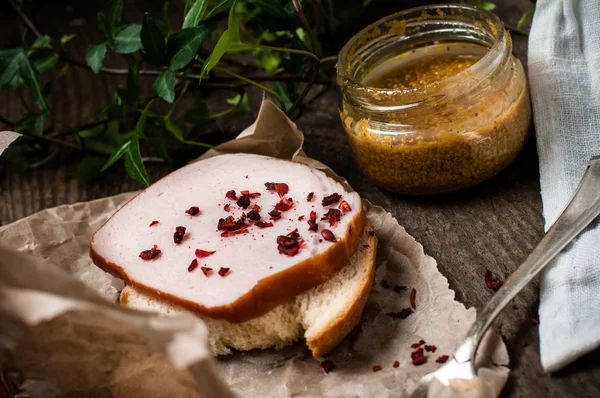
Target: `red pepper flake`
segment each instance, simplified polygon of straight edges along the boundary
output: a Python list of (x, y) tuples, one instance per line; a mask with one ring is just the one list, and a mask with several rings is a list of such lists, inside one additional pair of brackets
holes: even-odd
[(390, 286), (387, 280), (383, 279), (380, 283), (383, 288), (388, 289), (390, 288)]
[(224, 211), (229, 212), (230, 210), (230, 204), (226, 204), (224, 207)]
[(411, 348), (415, 349), (425, 344), (425, 341), (421, 339), (420, 341), (411, 345)]
[(375, 234), (375, 232), (374, 231), (370, 231), (368, 232), (369, 236), (374, 236)]
[(272, 211), (268, 213), (271, 217), (272, 220), (277, 220), (281, 218), (281, 212), (277, 210), (272, 210)]
[(321, 361), (320, 365), (324, 372), (327, 374), (331, 371), (336, 367), (332, 360), (326, 360), (322, 362)]
[(338, 241), (337, 240), (334, 235), (333, 232), (327, 229), (323, 229), (321, 232), (321, 234), (326, 241), (334, 242)]
[(341, 195), (337, 193), (333, 193), (333, 194), (327, 196), (322, 199), (322, 206), (328, 206), (336, 203), (340, 201), (341, 197)]
[(520, 308), (515, 304), (513, 304), (512, 307), (513, 310), (517, 310)]
[(293, 199), (291, 198), (281, 198), (279, 202), (274, 206), (274, 210), (279, 211), (286, 211), (292, 208), (293, 206)]
[(408, 307), (403, 309), (402, 309), (398, 312), (390, 312), (385, 315), (392, 317), (393, 318), (397, 318), (404, 319), (411, 315), (413, 312), (412, 308)]
[(342, 211), (343, 215), (344, 215), (351, 211), (352, 210), (350, 206), (346, 201), (342, 201), (339, 206), (339, 209)]
[(397, 361), (394, 361), (393, 366), (394, 368), (398, 368), (400, 365), (399, 361), (395, 360)]
[(221, 267), (218, 272), (219, 275), (223, 277), (225, 277), (228, 272), (229, 272), (230, 268), (222, 267)]
[(288, 193), (289, 189), (288, 185), (284, 183), (268, 183), (270, 182), (264, 184), (267, 190), (272, 191), (276, 191), (279, 196), (279, 197), (283, 197), (284, 195)]
[(382, 369), (381, 365), (376, 365), (372, 367), (372, 371), (374, 372), (378, 372), (378, 371), (382, 370)]
[(255, 212), (260, 212), (261, 206), (257, 205), (259, 204), (254, 204), (252, 210), (257, 211)]
[(309, 220), (307, 221), (309, 226), (309, 231), (316, 232), (318, 231), (318, 225), (316, 219), (317, 216), (315, 211), (311, 211), (310, 214)]
[(276, 239), (278, 246), (277, 246), (279, 253), (284, 254), (289, 256), (293, 256), (297, 254), (300, 249), (304, 244), (304, 240), (300, 236), (297, 229), (284, 236), (280, 235)]
[(261, 218), (260, 214), (256, 211), (254, 210), (248, 211), (247, 218), (251, 220), (256, 221), (260, 220)]
[(489, 289), (496, 290), (500, 288), (503, 284), (503, 282), (495, 281), (494, 281), (493, 277), (492, 272), (488, 270), (486, 272), (484, 277), (486, 285)]
[(304, 220), (306, 218), (304, 217), (306, 216), (302, 215), (298, 217), (298, 221), (300, 221), (300, 222)]
[(204, 258), (209, 256), (215, 253), (217, 251), (207, 251), (199, 249), (196, 249), (195, 252), (195, 256), (198, 258)]
[(250, 203), (250, 197), (246, 195), (241, 195), (238, 199), (236, 203), (238, 206), (244, 209), (246, 209), (249, 207)]
[(214, 271), (213, 270), (213, 269), (208, 267), (203, 266), (201, 267), (201, 271), (202, 271), (204, 275), (208, 277), (210, 272)]
[(520, 346), (523, 348), (527, 347), (527, 346), (530, 344), (526, 342), (522, 342), (521, 344), (520, 342)]
[(150, 227), (152, 227), (159, 224), (159, 221), (152, 221), (149, 226)]
[(437, 349), (438, 348), (434, 345), (424, 345), (424, 347), (425, 351), (434, 353)]
[(410, 303), (412, 308), (416, 310), (416, 302), (415, 304), (416, 298), (416, 290), (414, 287), (411, 291), (410, 296)]
[[(245, 232), (249, 225), (245, 223), (245, 219), (241, 218), (236, 221), (233, 216), (229, 216), (225, 219), (221, 218), (218, 222), (217, 229), (223, 231), (228, 231), (234, 233)], [(230, 234), (225, 234), (226, 237)]]
[(195, 206), (193, 206), (186, 210), (185, 213), (190, 215), (191, 216), (195, 216), (199, 214), (200, 212), (200, 211), (199, 207)]
[(251, 192), (247, 190), (243, 190), (239, 192), (244, 196), (247, 196), (252, 199), (254, 199), (259, 197), (262, 195), (258, 192), (255, 192), (251, 193)]
[(531, 323), (534, 325), (538, 325), (540, 324), (540, 320), (539, 315), (534, 316), (531, 320)]
[(440, 355), (436, 360), (437, 363), (442, 363), (440, 364), (446, 363), (449, 358), (449, 356), (447, 355)]
[(186, 230), (186, 228), (182, 226), (177, 226), (174, 234), (173, 236), (175, 245), (176, 244), (180, 244), (182, 241), (184, 237)]
[(393, 289), (395, 293), (401, 293), (407, 290), (408, 288), (407, 286), (403, 286), (395, 285)]
[(327, 220), (332, 228), (334, 226), (340, 221), (341, 217), (341, 211), (337, 209), (330, 208), (327, 213), (325, 213), (321, 219), (322, 220)]
[(227, 190), (225, 197), (231, 200), (237, 200), (237, 198), (235, 190), (229, 190), (228, 192)]
[(156, 258), (161, 254), (161, 250), (160, 249), (159, 250), (157, 245), (154, 245), (153, 248), (141, 252), (139, 256), (142, 260), (147, 261), (152, 260)]
[(272, 222), (256, 221), (254, 225), (258, 226), (260, 228), (266, 228), (273, 227), (274, 224)]
[(419, 347), (418, 349), (411, 353), (412, 365), (417, 366), (424, 364), (426, 361), (424, 354), (424, 350), (423, 347)]
[(188, 268), (188, 272), (191, 272), (195, 270), (198, 266), (198, 261), (197, 259), (193, 259), (191, 263)]
[(314, 196), (314, 192), (310, 192), (307, 196), (306, 200), (308, 201), (306, 202), (311, 202)]

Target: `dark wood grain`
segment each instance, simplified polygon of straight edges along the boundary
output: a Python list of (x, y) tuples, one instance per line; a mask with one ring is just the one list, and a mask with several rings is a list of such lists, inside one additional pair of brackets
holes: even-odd
[[(494, 293), (484, 286), (483, 276), (487, 269), (502, 278), (509, 275), (529, 253), (543, 234), (543, 227), (537, 158), (533, 136), (517, 160), (497, 176), (471, 189), (455, 194), (431, 198), (403, 197), (377, 189), (361, 172), (351, 157), (337, 114), (337, 92), (332, 89), (308, 106), (297, 126), (307, 135), (305, 149), (309, 155), (327, 164), (346, 178), (361, 195), (391, 212), (437, 261), (441, 272), (446, 276), (458, 299), (468, 307), (480, 308)], [(507, 308), (496, 323), (506, 337), (511, 360), (512, 374), (502, 394), (507, 397), (600, 397), (600, 360), (597, 352), (590, 354), (555, 375), (545, 374), (540, 365), (537, 327), (529, 321), (537, 312), (539, 286), (537, 281), (526, 288), (514, 301), (518, 309)], [(67, 156), (29, 174), (21, 174), (4, 161), (0, 161), (0, 224), (5, 224), (49, 207), (93, 199), (141, 188), (116, 169), (94, 182), (70, 181), (65, 177), (74, 160)], [(71, 125), (92, 120), (94, 110), (110, 101), (115, 85), (124, 82), (118, 78), (94, 75), (88, 71), (73, 68), (66, 77), (52, 76), (55, 83), (51, 104), (59, 119)], [(79, 2), (44, 2), (26, 3), (33, 20), (44, 32), (56, 36), (69, 31), (79, 36), (69, 45), (81, 55), (87, 45), (101, 40), (93, 24), (95, 12), (101, 2), (88, 2), (84, 5)], [(347, 37), (377, 18), (418, 2), (381, 1), (375, 7), (359, 13), (351, 7), (342, 8), (336, 41), (342, 44)], [(533, 3), (522, 0), (498, 0), (497, 14), (513, 26), (524, 12), (533, 8)], [(237, 114), (213, 128), (216, 139), (226, 139), (234, 136), (253, 120), (253, 115)], [(4, 3), (0, 8), (1, 31), (6, 42), (17, 40), (16, 14)], [(0, 105), (0, 114), (14, 121), (23, 110), (18, 98), (2, 90)], [(153, 1), (129, 4), (126, 20), (134, 23), (140, 20), (140, 10), (160, 10), (160, 3)], [(527, 39), (514, 35), (514, 52), (522, 61), (526, 61)], [(148, 169), (152, 181), (168, 173), (174, 166), (149, 164)], [(255, 112), (260, 98), (256, 92), (251, 101)], [(112, 64), (119, 65), (119, 59), (111, 59)]]

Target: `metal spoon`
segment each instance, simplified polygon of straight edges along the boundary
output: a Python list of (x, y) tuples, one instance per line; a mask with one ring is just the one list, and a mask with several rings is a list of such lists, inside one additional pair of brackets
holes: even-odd
[(478, 347), (488, 328), (507, 304), (558, 254), (600, 214), (600, 155), (590, 159), (587, 169), (579, 185), (575, 194), (561, 215), (550, 228), (546, 234), (523, 263), (518, 267), (483, 309), (470, 329), (464, 342), (456, 351), (451, 359), (444, 365), (434, 372), (422, 377), (417, 388), (412, 394), (412, 398), (426, 398), (429, 383), (434, 377), (447, 386), (451, 379), (472, 379), (478, 374), (475, 365), (475, 357)]

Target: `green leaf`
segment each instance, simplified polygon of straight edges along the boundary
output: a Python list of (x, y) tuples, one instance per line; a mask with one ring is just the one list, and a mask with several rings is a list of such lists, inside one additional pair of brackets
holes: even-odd
[(120, 148), (114, 152), (102, 167), (100, 171), (102, 172), (106, 171), (106, 170), (120, 159), (126, 152), (131, 144), (132, 141), (126, 141)]
[(132, 140), (127, 150), (125, 161), (125, 168), (127, 173), (131, 178), (140, 183), (146, 186), (150, 185), (148, 176), (144, 165), (141, 156), (139, 145), (139, 138), (136, 134)]
[(68, 178), (83, 179), (93, 179), (99, 177), (101, 174), (101, 169), (105, 163), (107, 159), (101, 157), (95, 156), (84, 156), (75, 166), (71, 168), (67, 174)]
[(51, 44), (52, 40), (52, 38), (51, 37), (47, 35), (43, 35), (35, 40), (31, 47), (31, 48), (36, 49), (46, 48), (51, 49), (53, 48)]
[(174, 90), (175, 84), (175, 73), (169, 69), (160, 74), (157, 78), (152, 87), (161, 98), (170, 103), (174, 102), (175, 94)]
[(0, 87), (12, 81), (18, 73), (19, 69), (19, 56), (24, 55), (22, 46), (17, 48), (4, 50), (0, 54), (3, 61), (0, 65)]
[(166, 43), (165, 38), (157, 22), (153, 17), (146, 13), (143, 18), (142, 28), (140, 34), (143, 47), (145, 54), (145, 58), (150, 64), (158, 66), (163, 65), (166, 54)]
[(250, 3), (256, 6), (262, 10), (266, 13), (274, 17), (279, 18), (287, 18), (288, 16), (280, 0), (249, 0), (249, 4)]
[(46, 100), (42, 92), (39, 79), (39, 74), (34, 65), (30, 61), (24, 53), (22, 53), (18, 56), (19, 58), (19, 76), (23, 79), (24, 83), (32, 89), (35, 98), (38, 105), (43, 112), (48, 112), (49, 110)]
[(216, 44), (212, 52), (206, 60), (200, 74), (200, 81), (204, 75), (210, 71), (219, 61), (222, 57), (233, 44), (239, 44), (240, 38), (240, 33), (239, 18), (234, 11), (234, 7), (231, 7), (228, 19), (228, 27)]
[(258, 48), (253, 51), (253, 53), (260, 65), (262, 65), (265, 70), (271, 72), (275, 71), (279, 67), (281, 63), (281, 57), (280, 53), (269, 49)]
[(86, 53), (86, 62), (94, 72), (94, 73), (98, 73), (100, 70), (107, 50), (105, 42), (100, 44), (96, 45), (89, 46)]
[(233, 5), (235, 1), (236, 0), (223, 0), (218, 4), (208, 13), (207, 18), (207, 19), (226, 12), (231, 9)]
[(170, 161), (171, 160), (166, 148), (166, 138), (164, 134), (162, 129), (157, 127), (155, 123), (150, 123), (152, 124), (147, 125), (146, 132), (148, 139), (153, 146), (158, 156), (166, 161)]
[(194, 57), (204, 41), (209, 35), (214, 26), (210, 25), (202, 25), (202, 26), (184, 29), (169, 36), (167, 44), (167, 51), (170, 62), (171, 69), (175, 70), (179, 70), (185, 67)]
[(244, 91), (243, 95), (239, 94), (231, 98), (226, 99), (227, 103), (233, 106), (237, 106), (244, 111), (249, 112), (251, 110), (248, 102), (248, 98), (246, 93)]
[(37, 135), (42, 135), (44, 124), (45, 126), (46, 115), (42, 114), (32, 113), (27, 113), (16, 123), (14, 128), (16, 132), (21, 132), (29, 128)]
[[(275, 82), (273, 86), (274, 91), (280, 96), (284, 103), (286, 109), (281, 109), (285, 112), (291, 108), (296, 100), (300, 97), (299, 96), (295, 86), (291, 83)], [(297, 118), (302, 113), (300, 105), (292, 113), (287, 116), (293, 120)], [(277, 101), (277, 106), (281, 108), (278, 102)]]
[(42, 74), (49, 71), (50, 70), (57, 64), (58, 60), (58, 56), (57, 55), (53, 55), (48, 57), (40, 59), (34, 61), (34, 64), (39, 73)]
[(207, 13), (208, 0), (196, 0), (195, 2), (186, 15), (182, 27), (182, 29), (193, 27), (197, 26), (200, 21), (203, 20)]
[(182, 132), (178, 126), (177, 124), (167, 117), (165, 117), (164, 120), (165, 127), (175, 138), (181, 142), (185, 142), (185, 139)]
[(187, 15), (192, 5), (194, 4), (195, 0), (185, 0), (184, 11), (183, 16)]
[(235, 12), (235, 8), (236, 7), (232, 6), (228, 18), (228, 27), (227, 31), (229, 31), (230, 40), (233, 42), (240, 42), (240, 18)]
[(60, 43), (63, 48), (69, 41), (70, 41), (76, 37), (76, 35), (74, 34), (71, 34), (67, 35), (63, 35), (60, 39)]
[(99, 12), (97, 13), (96, 22), (99, 30), (104, 36), (107, 41), (112, 42), (113, 38), (112, 28), (108, 18), (106, 16), (103, 12)]
[(523, 30), (528, 23), (532, 21), (531, 20), (533, 16), (534, 11), (532, 9), (531, 11), (525, 12), (519, 20), (517, 24), (517, 29)]
[(120, 28), (122, 21), (122, 17), (124, 2), (124, 0), (111, 0), (109, 4), (108, 19), (113, 32), (114, 32)]
[(124, 27), (115, 37), (113, 48), (117, 53), (127, 54), (135, 52), (139, 50), (143, 47), (140, 36), (142, 26), (138, 24), (132, 24)]

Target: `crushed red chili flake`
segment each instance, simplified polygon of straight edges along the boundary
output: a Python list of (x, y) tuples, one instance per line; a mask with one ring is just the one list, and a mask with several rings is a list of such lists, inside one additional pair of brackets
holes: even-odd
[(524, 342), (519, 344), (521, 345), (520, 346), (523, 348), (527, 347), (529, 344), (530, 343)]
[(395, 318), (404, 319), (411, 315), (413, 312), (412, 308), (408, 307), (403, 309), (402, 309), (398, 312), (390, 312), (385, 315)]
[(192, 272), (194, 270), (198, 267), (198, 263), (197, 259), (193, 259), (191, 263), (188, 268), (188, 272)]
[(368, 232), (369, 236), (374, 236), (375, 234), (375, 232), (374, 231), (370, 231)]
[(323, 370), (326, 374), (333, 370), (336, 367), (333, 361), (329, 360), (326, 360), (322, 362), (321, 361), (320, 365)]
[(421, 339), (420, 341), (411, 345), (411, 348), (415, 349), (425, 344), (425, 341)]
[(322, 206), (328, 206), (336, 203), (339, 202), (342, 196), (341, 195), (337, 193), (333, 193), (333, 194), (327, 196), (322, 199)]
[(292, 208), (293, 206), (293, 199), (291, 198), (281, 198), (279, 202), (274, 206), (274, 210), (279, 211), (286, 211)]
[(225, 275), (229, 272), (230, 268), (222, 267), (221, 267), (218, 272), (219, 275), (223, 277), (225, 277)]
[(174, 234), (173, 236), (175, 245), (176, 244), (180, 244), (182, 241), (184, 237), (186, 230), (186, 228), (182, 226), (177, 226)]
[(254, 210), (248, 211), (247, 218), (251, 220), (256, 221), (260, 220), (261, 218), (260, 214), (256, 211)]
[(316, 220), (316, 216), (317, 216), (315, 211), (311, 211), (310, 214), (309, 220), (307, 221), (309, 226), (309, 231), (317, 232), (318, 230), (318, 225)]
[(423, 347), (419, 347), (418, 349), (411, 353), (412, 365), (417, 366), (424, 364), (426, 361), (426, 359), (424, 355), (424, 351)]
[[(229, 216), (225, 219), (221, 218), (218, 222), (217, 229), (220, 230), (228, 231), (232, 233), (243, 232), (247, 229), (249, 225), (245, 223), (245, 218), (240, 218), (239, 220), (235, 220), (233, 216)], [(228, 234), (224, 235), (228, 237)]]
[(149, 226), (150, 227), (152, 227), (159, 224), (159, 221), (152, 221)]
[(306, 218), (304, 217), (306, 216), (302, 215), (298, 217), (298, 221), (302, 221)]
[(237, 198), (235, 190), (229, 190), (228, 192), (227, 190), (225, 197), (231, 200), (236, 200)]
[(489, 289), (496, 290), (500, 288), (503, 284), (503, 282), (498, 281), (494, 281), (493, 277), (492, 272), (488, 270), (486, 272), (484, 277), (486, 285)]
[(276, 239), (278, 246), (277, 246), (279, 253), (284, 254), (289, 256), (293, 256), (297, 254), (300, 249), (304, 244), (304, 240), (300, 236), (297, 229), (284, 236), (280, 235)]
[(449, 358), (449, 356), (447, 355), (440, 355), (436, 360), (437, 363), (441, 363), (442, 364), (446, 362)]
[(425, 351), (434, 353), (437, 349), (438, 348), (434, 345), (424, 345), (424, 347)]
[(394, 368), (398, 368), (400, 365), (399, 361), (395, 360), (397, 361), (394, 361), (393, 366)]
[(393, 289), (395, 293), (401, 293), (407, 290), (408, 288), (407, 286), (403, 286), (395, 285)]
[(201, 268), (201, 272), (202, 271), (204, 275), (208, 277), (210, 272), (214, 271), (213, 270), (212, 268), (202, 266)]
[(273, 227), (274, 224), (272, 222), (256, 221), (254, 225), (258, 226), (260, 228), (266, 228)]
[(271, 217), (272, 220), (277, 220), (281, 218), (281, 212), (277, 210), (273, 210), (268, 213)]
[(215, 253), (217, 251), (207, 251), (199, 249), (196, 249), (195, 252), (195, 256), (198, 258), (204, 258), (209, 256)]
[(323, 229), (321, 232), (321, 234), (326, 241), (334, 242), (338, 241), (337, 240), (334, 235), (333, 232), (327, 229)]
[(185, 213), (190, 215), (191, 216), (195, 216), (199, 214), (200, 212), (200, 211), (199, 207), (195, 206), (193, 206), (186, 210)]
[(383, 288), (388, 289), (390, 288), (390, 286), (387, 280), (383, 279), (380, 283)]
[(540, 324), (540, 320), (539, 315), (534, 316), (531, 320), (531, 323), (534, 325), (538, 325)]
[(154, 245), (153, 248), (141, 252), (139, 256), (142, 260), (147, 261), (152, 260), (156, 258), (161, 254), (161, 250), (160, 249), (159, 250), (157, 245)]
[(283, 197), (284, 195), (288, 193), (289, 189), (288, 185), (284, 183), (265, 183), (265, 186), (267, 190), (272, 191), (276, 191), (279, 196), (279, 197)]
[(241, 195), (237, 200), (236, 204), (240, 207), (244, 209), (246, 209), (249, 207), (250, 203), (250, 197), (247, 195)]
[(327, 220), (332, 228), (334, 226), (340, 221), (341, 217), (341, 211), (337, 209), (330, 208), (327, 213), (325, 213), (321, 219), (322, 220)]
[(310, 192), (307, 196), (306, 200), (309, 202), (311, 202), (314, 196), (314, 192)]
[(229, 212), (230, 210), (230, 204), (226, 204), (224, 207), (224, 211)]
[(378, 371), (382, 370), (382, 366), (380, 365), (376, 365), (372, 367), (372, 371), (374, 372), (378, 372)]
[(254, 199), (259, 197), (262, 195), (258, 192), (251, 192), (248, 190), (243, 190), (239, 192), (244, 196), (247, 196), (252, 199)]
[(411, 291), (410, 296), (410, 303), (412, 308), (416, 310), (416, 290), (414, 287)]
[(342, 211), (343, 215), (344, 215), (351, 211), (352, 210), (350, 206), (346, 201), (342, 201), (339, 206), (339, 209)]

